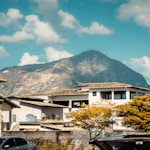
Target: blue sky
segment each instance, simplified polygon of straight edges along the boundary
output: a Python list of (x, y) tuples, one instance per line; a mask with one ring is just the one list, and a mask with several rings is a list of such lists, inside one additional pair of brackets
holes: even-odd
[(111, 58), (118, 60), (122, 62), (135, 71), (140, 73), (144, 76), (148, 83), (150, 83), (150, 8), (150, 0), (0, 0), (0, 69), (13, 66), (31, 64), (45, 63), (60, 59), (69, 57), (91, 49), (99, 50), (106, 55)]

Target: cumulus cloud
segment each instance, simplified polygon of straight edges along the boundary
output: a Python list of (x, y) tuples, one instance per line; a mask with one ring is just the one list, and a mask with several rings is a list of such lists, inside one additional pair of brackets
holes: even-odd
[(124, 61), (124, 63), (128, 65), (129, 66), (130, 66), (135, 70), (143, 75), (149, 84), (150, 84), (150, 58), (146, 56), (144, 56), (140, 58), (132, 58), (128, 60)]
[(20, 31), (15, 32), (13, 35), (1, 35), (0, 37), (0, 41), (3, 42), (9, 42), (14, 43), (19, 42), (25, 40), (35, 40), (37, 44), (45, 44), (60, 43), (64, 43), (68, 40), (62, 39), (60, 35), (56, 33), (52, 27), (46, 22), (40, 21), (38, 17), (39, 16), (33, 15), (29, 15), (25, 17), (26, 22), (25, 24)]
[(126, 20), (131, 19), (136, 23), (141, 26), (146, 27), (150, 29), (150, 16), (149, 18), (150, 10), (150, 1), (148, 0), (130, 0), (126, 3), (121, 5), (118, 9), (118, 18), (122, 20)]
[(35, 11), (42, 14), (47, 18), (52, 18), (53, 17), (52, 14), (53, 16), (56, 12), (59, 6), (58, 0), (31, 0), (32, 2), (36, 4), (36, 5), (33, 6), (35, 7), (32, 7), (34, 11)]
[(1, 46), (0, 47), (0, 58), (8, 57), (9, 55), (10, 54), (6, 51), (5, 47)]
[(82, 34), (82, 33), (86, 34), (97, 35), (106, 35), (111, 34), (114, 32), (107, 27), (102, 24), (100, 24), (97, 22), (93, 22), (92, 21), (91, 26), (87, 27), (85, 27), (79, 24), (79, 22), (73, 15), (68, 13), (69, 12), (64, 12), (63, 10), (59, 10), (58, 15), (60, 16), (61, 20), (61, 21), (60, 25), (66, 28), (75, 30), (78, 33)]
[(91, 26), (89, 27), (82, 27), (79, 29), (79, 33), (85, 33), (95, 35), (108, 35), (113, 33), (113, 31), (106, 27), (102, 24), (100, 24), (97, 22), (92, 22)]
[(72, 54), (67, 52), (67, 51), (62, 50), (58, 50), (52, 47), (48, 47), (44, 49), (46, 50), (45, 51), (47, 59), (49, 62), (55, 61), (63, 58), (67, 58), (73, 56)]
[(27, 52), (25, 53), (24, 53), (20, 61), (19, 66), (21, 66), (29, 64), (39, 64), (40, 63), (39, 60), (39, 56), (35, 55), (31, 55)]
[(75, 29), (76, 27), (77, 25), (78, 27), (78, 22), (74, 16), (73, 15), (63, 11), (64, 10), (60, 10), (59, 9), (58, 14), (61, 18), (61, 24), (60, 25), (67, 28), (71, 29)]
[(35, 37), (37, 43), (39, 44), (43, 44), (58, 43), (62, 43), (66, 42), (66, 40), (62, 38), (61, 37), (60, 35), (56, 33), (52, 27), (46, 22), (40, 21), (38, 17), (39, 16), (33, 15), (30, 15), (26, 16), (26, 21), (27, 21), (24, 27), (24, 30), (27, 32), (32, 33)]
[(19, 20), (23, 18), (24, 17), (23, 14), (22, 15), (18, 9), (10, 8), (6, 14), (4, 13), (0, 13), (0, 18), (1, 22), (0, 20), (0, 26), (5, 27), (7, 27), (11, 25), (20, 26)]
[(33, 35), (28, 33), (24, 31), (18, 31), (12, 35), (8, 36), (9, 35), (2, 35), (0, 36), (0, 40), (1, 42), (16, 43), (21, 41), (30, 39), (34, 39), (34, 36)]

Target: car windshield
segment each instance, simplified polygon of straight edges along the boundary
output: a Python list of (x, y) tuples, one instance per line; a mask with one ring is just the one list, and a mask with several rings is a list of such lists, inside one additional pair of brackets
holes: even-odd
[(143, 135), (124, 135), (126, 136), (122, 135), (106, 136), (94, 141), (93, 143), (98, 146), (101, 150), (136, 150), (134, 149), (139, 150), (146, 150), (150, 149), (150, 135), (145, 135), (141, 134)]
[(2, 142), (5, 141), (5, 138), (0, 138), (0, 144), (4, 143)]
[(136, 150), (134, 149), (139, 150), (148, 150), (150, 146), (150, 142), (146, 141), (138, 141), (136, 142), (106, 142), (111, 148), (113, 150)]

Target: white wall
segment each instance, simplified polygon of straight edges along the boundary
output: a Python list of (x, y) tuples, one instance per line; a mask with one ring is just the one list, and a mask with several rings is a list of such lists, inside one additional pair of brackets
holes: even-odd
[(52, 99), (55, 101), (63, 101), (76, 100), (87, 100), (88, 96), (86, 95), (59, 95), (61, 96), (56, 96)]
[(37, 119), (41, 119), (42, 115), (42, 113), (40, 107), (36, 106), (23, 103), (21, 103), (21, 106), (20, 103), (18, 100), (13, 100), (14, 103), (19, 105), (20, 107), (20, 108), (13, 109), (12, 112), (12, 117), (14, 113), (15, 115), (16, 113), (16, 122), (20, 122), (27, 121), (26, 115), (27, 116), (29, 114), (31, 114), (37, 117)]
[[(89, 98), (88, 96), (89, 102), (89, 104), (99, 103), (100, 101), (100, 90), (90, 90), (89, 93)], [(96, 92), (96, 96), (93, 96), (93, 92)]]

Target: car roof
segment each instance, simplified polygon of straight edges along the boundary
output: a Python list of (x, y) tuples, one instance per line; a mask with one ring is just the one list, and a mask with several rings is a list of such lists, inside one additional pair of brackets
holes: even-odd
[(97, 139), (97, 141), (102, 141), (100, 142), (105, 141), (111, 141), (118, 142), (116, 141), (121, 142), (128, 142), (140, 140), (145, 141), (150, 141), (150, 134), (133, 134), (131, 135), (115, 135), (107, 136)]

